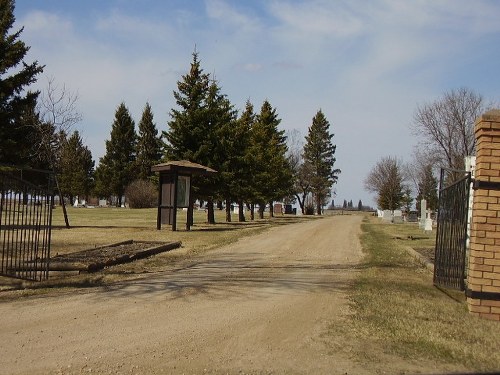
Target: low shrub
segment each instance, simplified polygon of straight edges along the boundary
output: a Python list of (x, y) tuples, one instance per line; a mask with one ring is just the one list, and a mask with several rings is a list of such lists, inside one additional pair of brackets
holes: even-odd
[(125, 195), (128, 202), (130, 208), (151, 208), (157, 206), (158, 198), (158, 194), (157, 190), (155, 186), (151, 181), (145, 180), (136, 180), (129, 184), (125, 191)]

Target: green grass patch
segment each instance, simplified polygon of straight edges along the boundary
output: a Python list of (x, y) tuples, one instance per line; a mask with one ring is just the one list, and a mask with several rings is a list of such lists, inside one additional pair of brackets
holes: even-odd
[[(468, 313), (465, 298), (462, 292), (449, 291), (445, 293), (433, 286), (431, 273), (420, 265), (404, 248), (409, 245), (400, 239), (412, 234), (424, 237), (418, 226), (406, 224), (402, 225), (383, 224), (372, 218), (362, 224), (363, 233), (361, 240), (365, 255), (366, 266), (360, 274), (351, 297), (354, 313), (352, 321), (354, 335), (361, 340), (367, 340), (380, 345), (385, 353), (413, 360), (421, 359), (456, 365), (475, 371), (491, 371), (500, 369), (500, 323), (480, 319)], [(421, 241), (429, 241), (426, 237)]]

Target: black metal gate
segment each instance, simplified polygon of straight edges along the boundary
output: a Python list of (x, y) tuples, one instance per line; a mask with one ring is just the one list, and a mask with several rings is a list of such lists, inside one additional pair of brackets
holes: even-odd
[[(442, 169), (441, 172), (438, 209), (434, 269), (434, 284), (440, 286), (462, 290), (465, 290), (465, 286), (467, 231), (469, 196), (471, 177), (470, 172)], [(454, 181), (445, 187), (447, 180)]]
[(49, 270), (51, 229), (53, 200), (53, 175), (49, 172), (39, 170), (0, 166), (0, 275), (38, 281), (48, 278)]

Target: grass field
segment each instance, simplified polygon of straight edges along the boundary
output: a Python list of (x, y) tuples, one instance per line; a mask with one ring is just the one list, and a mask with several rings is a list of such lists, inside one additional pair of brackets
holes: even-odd
[[(353, 339), (376, 343), (370, 347), (383, 348), (383, 352), (414, 360), (437, 360), (441, 362), (460, 365), (469, 370), (478, 371), (500, 371), (500, 323), (481, 319), (468, 313), (464, 293), (459, 291), (441, 290), (433, 286), (431, 273), (404, 249), (408, 245), (425, 247), (433, 244), (435, 232), (427, 236), (414, 224), (403, 224), (399, 225), (385, 224), (375, 218), (366, 218), (363, 227), (362, 244), (366, 255), (365, 262), (351, 297), (352, 304), (355, 313), (352, 320), (352, 325), (346, 334), (352, 335)], [(380, 354), (366, 350), (362, 355), (380, 358)], [(420, 239), (413, 241), (403, 239), (409, 236)]]

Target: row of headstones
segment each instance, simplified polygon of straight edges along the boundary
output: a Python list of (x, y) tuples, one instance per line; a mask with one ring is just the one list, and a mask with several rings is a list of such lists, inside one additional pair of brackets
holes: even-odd
[[(80, 201), (78, 196), (74, 198), (73, 207), (88, 207), (90, 208), (95, 206), (89, 206), (86, 201), (85, 199), (81, 199)], [(108, 205), (108, 204), (107, 200), (105, 200), (99, 199), (98, 207), (107, 207)]]
[[(424, 198), (421, 202), (421, 207), (420, 220), (416, 219), (418, 218), (413, 219), (410, 214), (406, 219), (406, 221), (413, 222), (418, 221), (419, 227), (426, 231), (432, 231), (433, 223), (431, 216), (431, 211), (427, 210), (426, 201)], [(378, 217), (384, 221), (391, 222), (396, 224), (404, 222), (403, 214), (401, 210), (393, 210), (395, 211), (387, 210), (377, 210)]]

